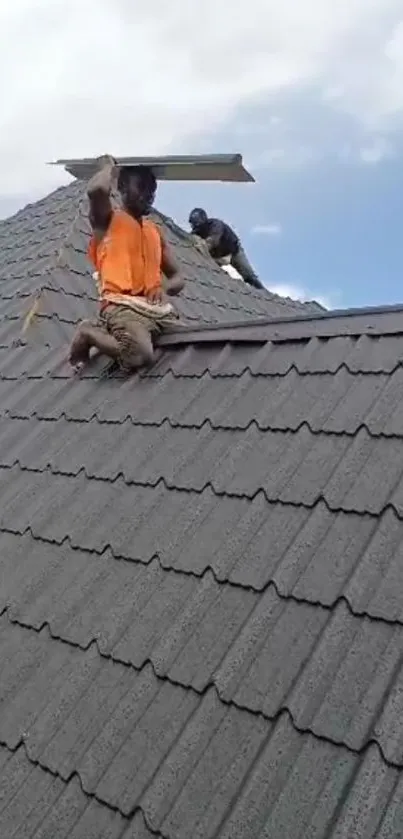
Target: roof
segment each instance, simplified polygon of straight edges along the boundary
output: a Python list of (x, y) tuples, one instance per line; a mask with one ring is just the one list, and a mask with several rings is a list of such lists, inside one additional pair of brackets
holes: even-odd
[(403, 825), (403, 674), (401, 653), (403, 640), (403, 307), (200, 329), (170, 336), (155, 368), (128, 380), (96, 362), (78, 380), (68, 374), (58, 331), (47, 330), (48, 348), (38, 338), (28, 345), (10, 339), (10, 322), (1, 321), (0, 348), (0, 835), (29, 839), (264, 839), (399, 839)]
[[(16, 839), (335, 839), (400, 839), (403, 832), (403, 554), (403, 307), (323, 313), (266, 299), (269, 312), (252, 311), (256, 297), (237, 282), (222, 286), (233, 305), (230, 313), (218, 305), (210, 267), (200, 260), (200, 280), (190, 280), (188, 294), (210, 287), (212, 301), (187, 298), (188, 326), (161, 339), (158, 362), (148, 372), (126, 379), (102, 358), (89, 365), (80, 378), (72, 377), (66, 363), (66, 344), (76, 319), (92, 304), (84, 258), (85, 228), (70, 204), (78, 189), (74, 184), (0, 226), (1, 257), (0, 324), (0, 835)], [(44, 287), (42, 315), (31, 331), (21, 336), (21, 317), (29, 294)], [(191, 261), (199, 257), (167, 222)]]
[[(53, 327), (68, 333), (74, 323), (95, 313), (97, 309), (96, 292), (86, 255), (89, 232), (84, 185), (77, 180), (33, 205), (29, 205), (11, 218), (0, 223), (0, 279), (5, 283), (1, 292), (3, 300), (9, 299), (9, 307), (3, 302), (2, 317), (20, 317), (21, 309), (29, 308), (32, 293), (43, 287), (47, 291), (41, 302), (41, 312), (45, 317), (53, 319)], [(202, 255), (193, 245), (189, 236), (170, 219), (157, 212), (154, 219), (164, 228), (167, 237), (174, 249), (186, 280), (186, 289), (176, 303), (182, 319), (186, 323), (221, 323), (322, 310), (318, 303), (304, 304), (263, 291), (253, 289), (240, 280), (231, 278), (211, 260)]]

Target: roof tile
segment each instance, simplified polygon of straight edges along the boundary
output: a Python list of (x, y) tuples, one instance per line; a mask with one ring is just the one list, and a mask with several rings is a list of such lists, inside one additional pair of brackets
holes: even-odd
[(151, 839), (153, 834), (148, 831), (140, 814), (136, 815), (130, 824), (121, 814), (110, 809), (84, 794), (76, 777), (66, 785), (60, 778), (53, 775), (28, 760), (23, 745), (12, 753), (1, 745), (0, 750), (0, 830), (2, 836), (19, 839), (77, 839)]
[[(94, 640), (103, 655), (141, 670), (150, 661), (157, 676), (169, 678), (170, 682), (202, 692), (214, 683), (222, 700), (274, 719), (281, 710), (289, 709), (298, 728), (358, 751), (375, 739), (389, 762), (403, 765), (403, 733), (401, 703), (403, 676), (400, 653), (403, 635), (403, 625), (356, 618), (343, 601), (333, 610), (280, 597), (272, 585), (262, 597), (241, 588), (219, 585), (209, 573), (203, 579), (164, 570), (155, 559), (149, 566), (115, 561), (108, 553), (96, 559), (65, 546), (55, 551), (54, 547), (33, 542), (28, 535), (17, 549), (18, 556), (30, 556), (15, 571), (10, 562), (2, 587), (3, 603), (11, 619), (38, 631), (47, 624), (53, 636), (80, 647), (84, 652)], [(29, 634), (23, 648), (22, 668), (45, 642)], [(7, 625), (3, 617), (3, 632), (8, 643)], [(12, 710), (13, 720), (20, 719), (15, 706)], [(61, 667), (69, 653), (66, 645)], [(29, 569), (34, 562), (35, 575)], [(56, 671), (51, 675), (56, 685)]]
[[(314, 338), (315, 322), (309, 322), (309, 339), (287, 340), (289, 325), (272, 326), (280, 340), (254, 343), (236, 339), (222, 341), (165, 349), (155, 369), (129, 379), (114, 374), (103, 359), (91, 364), (80, 379), (70, 376), (60, 344), (71, 324), (54, 315), (44, 317), (22, 337), (19, 309), (0, 327), (0, 397), (0, 643), (1, 681), (0, 820), (28, 839), (83, 839), (91, 835), (112, 839), (250, 839), (259, 836), (325, 839), (396, 839), (402, 834), (401, 779), (403, 765), (401, 636), (403, 631), (402, 412), (401, 335), (368, 337), (363, 318), (342, 320), (352, 337), (337, 337), (337, 317), (328, 319), (335, 338)], [(50, 800), (43, 827), (19, 830), (25, 799), (39, 813), (42, 778), (61, 785), (57, 801)], [(25, 761), (15, 799), (1, 767), (18, 755)], [(81, 280), (77, 271), (64, 312), (76, 304)], [(44, 299), (60, 299), (58, 275)], [(31, 766), (39, 783), (30, 782)], [(81, 231), (76, 246), (84, 249)]]
[[(3, 472), (1, 528), (23, 534), (29, 527), (37, 538), (60, 542), (69, 537), (74, 546), (100, 554), (109, 546), (115, 555), (146, 563), (158, 555), (163, 566), (199, 576), (211, 567), (217, 579), (260, 591), (272, 580), (282, 595), (331, 606), (342, 596), (346, 597), (356, 613), (367, 613), (388, 620), (403, 620), (403, 610), (400, 593), (403, 580), (401, 556), (403, 537), (402, 524), (392, 511), (387, 511), (378, 523), (375, 517), (331, 513), (322, 502), (312, 509), (267, 503), (262, 495), (252, 501), (236, 498), (218, 499), (211, 490), (192, 495), (166, 489), (162, 484), (155, 488), (127, 487), (122, 481), (111, 484), (36, 472), (22, 471), (18, 467)], [(82, 510), (81, 495), (85, 490), (86, 508)]]
[[(88, 797), (96, 793), (99, 801), (128, 813), (140, 806), (150, 827), (165, 836), (206, 838), (251, 839), (261, 831), (280, 836), (287, 827), (293, 837), (322, 836), (337, 822), (337, 831), (351, 833), (354, 824), (360, 837), (372, 837), (375, 825), (392, 823), (397, 811), (385, 812), (398, 780), (397, 771), (386, 765), (373, 745), (361, 756), (296, 731), (286, 714), (273, 724), (257, 716), (223, 705), (212, 691), (198, 699), (176, 687), (158, 683), (149, 668), (138, 675), (120, 665), (102, 663), (95, 650), (75, 651), (35, 634), (27, 645), (27, 632), (15, 626), (7, 641), (14, 676), (21, 684), (19, 725), (25, 725), (28, 756), (65, 778), (73, 766)], [(83, 795), (73, 780), (61, 796), (57, 827), (60, 837), (64, 820), (82, 816)], [(24, 704), (33, 691), (40, 701), (40, 711), (34, 719)], [(0, 726), (7, 740), (16, 738), (7, 729), (8, 702)], [(10, 684), (10, 671), (2, 682), (2, 693)], [(31, 668), (26, 668), (28, 646), (31, 654)], [(61, 693), (63, 671), (68, 678)], [(24, 763), (25, 776), (33, 770)], [(91, 725), (87, 716), (91, 708)]]
[[(354, 435), (364, 424), (371, 435), (399, 436), (402, 428), (403, 402), (403, 373), (400, 367), (392, 374), (352, 374), (344, 369), (335, 374), (303, 376), (292, 370), (284, 376), (256, 377), (246, 370), (237, 378), (212, 376), (208, 373), (190, 378), (168, 372), (156, 381), (152, 375), (111, 381), (107, 390), (98, 381), (100, 366), (94, 365), (81, 380), (72, 377), (67, 364), (67, 344), (52, 352), (38, 341), (29, 347), (19, 346), (0, 352), (1, 373), (0, 388), (2, 410), (13, 412), (20, 401), (24, 408), (23, 416), (30, 416), (33, 410), (31, 399), (25, 399), (25, 394), (36, 386), (29, 379), (37, 379), (35, 406), (36, 413), (47, 418), (58, 418), (63, 414), (72, 419), (89, 419), (96, 414), (99, 420), (122, 423), (127, 416), (142, 424), (162, 423), (167, 419), (173, 424), (199, 427), (208, 420), (214, 427), (244, 429), (253, 421), (262, 429), (295, 431), (305, 422), (313, 432), (324, 431), (329, 433)], [(10, 386), (9, 379), (17, 379), (21, 374), (28, 380), (18, 382), (18, 388)], [(63, 388), (57, 380), (64, 379)], [(119, 391), (119, 402), (114, 398)]]
[(379, 514), (391, 505), (399, 517), (403, 518), (403, 449), (399, 438), (373, 438), (363, 428), (352, 439), (349, 435), (313, 434), (306, 425), (296, 432), (263, 432), (253, 424), (244, 430), (215, 429), (206, 423), (200, 428), (171, 426), (167, 420), (160, 425), (134, 425), (129, 419), (121, 425), (117, 434), (115, 425), (107, 422), (100, 424), (94, 419), (88, 422), (75, 423), (64, 420), (13, 419), (0, 417), (0, 429), (5, 447), (0, 466), (9, 468), (18, 462), (25, 469), (43, 470), (49, 468), (56, 473), (76, 476), (82, 469), (90, 479), (114, 481), (121, 476), (127, 484), (154, 486), (163, 480), (168, 487), (199, 493), (210, 486), (216, 495), (237, 496), (251, 499), (261, 491), (268, 501), (312, 507), (322, 498), (331, 510), (360, 513)]
[[(316, 337), (297, 340), (282, 340), (279, 331), (277, 340), (267, 342), (259, 347), (252, 343), (243, 342), (230, 347), (216, 347), (211, 345), (188, 347), (188, 352), (178, 353), (176, 349), (171, 350), (167, 349), (161, 359), (148, 375), (162, 375), (170, 370), (178, 375), (192, 377), (210, 371), (212, 375), (239, 376), (247, 367), (253, 375), (265, 376), (284, 375), (294, 369), (303, 374), (336, 373), (342, 366), (352, 373), (385, 373), (389, 374), (402, 365), (403, 353), (403, 335), (363, 336), (346, 336), (323, 338)], [(337, 332), (337, 322), (335, 318), (333, 331)]]

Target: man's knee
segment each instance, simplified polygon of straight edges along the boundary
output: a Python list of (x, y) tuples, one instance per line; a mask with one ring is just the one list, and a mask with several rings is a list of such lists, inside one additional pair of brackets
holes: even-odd
[(142, 366), (148, 366), (153, 362), (154, 356), (154, 351), (151, 336), (148, 330), (140, 324), (133, 323), (129, 323), (115, 331), (115, 335), (120, 345), (120, 356), (122, 366), (126, 369), (136, 369)]
[(141, 365), (147, 366), (151, 365), (154, 359), (154, 349), (150, 333), (145, 332), (144, 336), (138, 334), (135, 342), (135, 346), (141, 360)]

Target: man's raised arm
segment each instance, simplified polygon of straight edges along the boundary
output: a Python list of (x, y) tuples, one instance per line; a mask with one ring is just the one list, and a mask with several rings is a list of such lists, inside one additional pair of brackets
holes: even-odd
[(111, 191), (116, 182), (117, 176), (117, 168), (115, 160), (109, 155), (105, 155), (98, 159), (99, 169), (90, 180), (87, 187), (87, 194), (90, 202), (89, 219), (92, 227), (95, 234), (103, 235), (107, 229), (112, 215), (112, 206), (110, 196)]

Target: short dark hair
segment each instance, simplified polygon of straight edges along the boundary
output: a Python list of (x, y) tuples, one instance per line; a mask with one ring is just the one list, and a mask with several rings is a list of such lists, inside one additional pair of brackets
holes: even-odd
[(195, 207), (190, 213), (189, 218), (189, 222), (191, 225), (196, 224), (204, 224), (208, 220), (208, 216), (205, 210), (199, 207)]
[(157, 187), (157, 180), (151, 167), (143, 165), (136, 166), (122, 167), (119, 172), (118, 179), (118, 190), (121, 190), (127, 182), (130, 177), (135, 176), (139, 178), (142, 187), (150, 192), (150, 194), (155, 194)]

